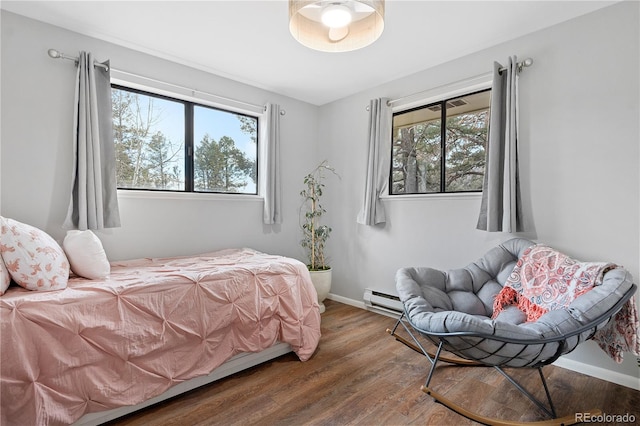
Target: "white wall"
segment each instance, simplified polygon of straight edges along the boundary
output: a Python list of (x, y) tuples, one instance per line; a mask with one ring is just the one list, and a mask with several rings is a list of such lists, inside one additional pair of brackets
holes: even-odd
[[(228, 247), (249, 246), (261, 250), (301, 258), (297, 213), (301, 178), (321, 159), (327, 158), (341, 175), (341, 180), (329, 178), (326, 191), (327, 218), (334, 231), (329, 243), (334, 269), (333, 294), (360, 301), (365, 287), (394, 290), (394, 273), (400, 266), (427, 265), (446, 269), (463, 266), (511, 235), (475, 231), (479, 201), (478, 195), (385, 201), (388, 217), (386, 226), (373, 228), (355, 224), (364, 185), (368, 100), (377, 97), (396, 98), (489, 72), (494, 60), (504, 61), (510, 54), (533, 58), (536, 63), (521, 76), (521, 169), (525, 203), (532, 227), (521, 236), (542, 241), (583, 260), (611, 260), (625, 266), (638, 280), (639, 271), (639, 122), (638, 97), (639, 3), (626, 2), (367, 91), (320, 108), (242, 84), (2, 11), (0, 213), (45, 229), (59, 240), (65, 235), (61, 225), (66, 211), (70, 182), (71, 124), (75, 67), (69, 62), (51, 60), (46, 52), (51, 47), (72, 55), (81, 50), (93, 51), (100, 59), (110, 58), (115, 68), (253, 103), (279, 102), (288, 112), (281, 122), (284, 206), (284, 223), (280, 228), (262, 226), (260, 201), (185, 197), (181, 199), (120, 197), (123, 228), (99, 233), (110, 259), (194, 253)], [(569, 356), (584, 363), (637, 378), (639, 373), (632, 356), (619, 366), (588, 344)]]
[(111, 260), (139, 257), (190, 254), (224, 248), (246, 246), (265, 251), (301, 258), (302, 252), (297, 243), (299, 239), (298, 221), (299, 195), (303, 176), (315, 166), (316, 159), (308, 153), (315, 152), (318, 121), (318, 107), (151, 56), (140, 53), (7, 12), (2, 10), (2, 97), (1, 214), (44, 229), (60, 241), (66, 232), (61, 227), (67, 209), (71, 180), (72, 119), (75, 71), (73, 62), (48, 58), (47, 49), (54, 48), (72, 56), (83, 50), (93, 52), (99, 60), (110, 59), (113, 68), (259, 105), (269, 102), (278, 103), (287, 111), (281, 122), (283, 176), (283, 225), (266, 227), (262, 223), (262, 200), (234, 196), (220, 197), (201, 195), (158, 197), (137, 197), (127, 193), (119, 197), (123, 227), (98, 233)]
[[(504, 63), (509, 55), (534, 58), (533, 66), (524, 70), (520, 77), (521, 111), (521, 174), (525, 210), (529, 216), (530, 228), (522, 236), (549, 244), (581, 260), (607, 260), (622, 264), (639, 280), (639, 154), (639, 2), (625, 2), (378, 87), (322, 107), (320, 123), (331, 123), (320, 128), (320, 150), (343, 176), (340, 182), (331, 182), (327, 189), (329, 217), (334, 230), (330, 245), (334, 268), (332, 293), (360, 301), (366, 286), (394, 292), (394, 274), (399, 267), (423, 265), (445, 269), (461, 267), (476, 259), (498, 242), (510, 238), (510, 234), (481, 232), (475, 229), (480, 202), (479, 196), (388, 200), (384, 202), (388, 217), (387, 226), (371, 227), (355, 224), (364, 186), (368, 113), (364, 110), (370, 99), (380, 97), (397, 98), (486, 73), (491, 70), (494, 60)], [(619, 372), (637, 380), (639, 372), (631, 353), (620, 367), (592, 344), (568, 356), (582, 362)]]

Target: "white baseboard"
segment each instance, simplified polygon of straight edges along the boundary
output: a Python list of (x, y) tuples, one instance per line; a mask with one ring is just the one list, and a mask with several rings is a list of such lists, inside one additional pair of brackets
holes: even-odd
[(562, 357), (552, 364), (555, 366), (567, 369), (623, 386), (631, 388), (640, 391), (640, 380), (636, 377), (595, 366), (570, 359)]
[[(599, 367), (566, 358), (560, 358), (552, 365), (562, 368), (570, 370), (613, 383), (640, 391), (640, 381), (637, 377), (613, 371)], [(327, 297), (328, 299), (363, 309), (382, 315), (382, 313), (372, 310), (368, 310), (363, 301), (359, 301), (330, 293)]]
[(330, 293), (327, 295), (327, 299), (339, 302), (348, 305), (367, 310), (366, 309), (366, 305), (365, 307), (364, 301), (358, 301), (348, 298)]
[(393, 313), (388, 313), (383, 310), (371, 309), (368, 308), (364, 301), (358, 301), (341, 296), (329, 293), (327, 296), (327, 299), (331, 300), (355, 307), (382, 315), (397, 319), (400, 315)]

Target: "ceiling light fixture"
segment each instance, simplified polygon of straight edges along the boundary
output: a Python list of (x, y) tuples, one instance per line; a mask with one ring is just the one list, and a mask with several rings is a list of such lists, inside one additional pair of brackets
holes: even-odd
[(330, 28), (339, 28), (344, 27), (348, 25), (352, 22), (352, 13), (350, 9), (346, 6), (342, 4), (333, 4), (324, 8), (321, 14), (321, 20), (324, 25)]
[(294, 38), (302, 44), (316, 50), (328, 52), (342, 52), (355, 50), (367, 46), (379, 38), (384, 28), (384, 0), (289, 0), (289, 29)]

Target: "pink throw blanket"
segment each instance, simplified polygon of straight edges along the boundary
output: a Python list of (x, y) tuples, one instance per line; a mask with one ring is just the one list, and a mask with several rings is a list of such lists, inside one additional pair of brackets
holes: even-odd
[[(579, 262), (549, 247), (542, 245), (536, 245), (527, 249), (517, 263), (503, 288), (495, 298), (492, 318), (496, 318), (505, 306), (515, 305), (527, 315), (527, 322), (535, 321), (550, 310), (565, 309), (578, 297), (601, 283), (605, 272), (618, 267), (614, 264), (601, 262)], [(640, 341), (637, 330), (639, 325), (635, 299), (631, 298), (608, 325), (596, 333), (594, 337), (602, 349), (606, 352), (618, 363), (622, 362), (623, 351), (631, 351), (637, 356), (640, 352)]]

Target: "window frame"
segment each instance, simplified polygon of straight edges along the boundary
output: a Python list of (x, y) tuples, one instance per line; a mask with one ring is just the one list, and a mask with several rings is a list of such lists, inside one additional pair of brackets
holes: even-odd
[[(446, 124), (447, 120), (447, 102), (466, 96), (469, 96), (485, 92), (492, 92), (492, 87), (491, 82), (477, 84), (466, 89), (460, 89), (439, 95), (432, 96), (422, 101), (416, 101), (403, 107), (397, 107), (392, 110), (392, 123), (395, 116), (414, 111), (425, 109), (439, 105), (440, 107), (440, 169), (439, 190), (435, 192), (401, 193), (397, 194), (393, 193), (394, 136), (393, 123), (391, 138), (388, 177), (386, 196), (390, 198), (412, 197), (422, 197), (467, 195), (482, 194), (483, 190), (468, 190), (446, 191), (446, 168), (447, 160), (446, 153), (447, 137), (446, 139), (447, 128)], [(489, 118), (490, 116), (490, 105), (489, 107)]]
[[(219, 197), (240, 198), (262, 198), (260, 191), (261, 186), (260, 179), (260, 138), (262, 122), (262, 114), (205, 101), (200, 99), (142, 85), (111, 78), (111, 89), (117, 89), (174, 102), (184, 105), (185, 110), (184, 123), (184, 155), (185, 159), (184, 168), (184, 190), (161, 188), (139, 188), (117, 187), (117, 190), (132, 194), (157, 194), (164, 193), (168, 195), (173, 194), (178, 197), (188, 194), (206, 195)], [(194, 190), (194, 149), (195, 145), (194, 134), (194, 110), (195, 106), (253, 118), (256, 120), (255, 180), (255, 192), (249, 193), (214, 191), (200, 191)]]

